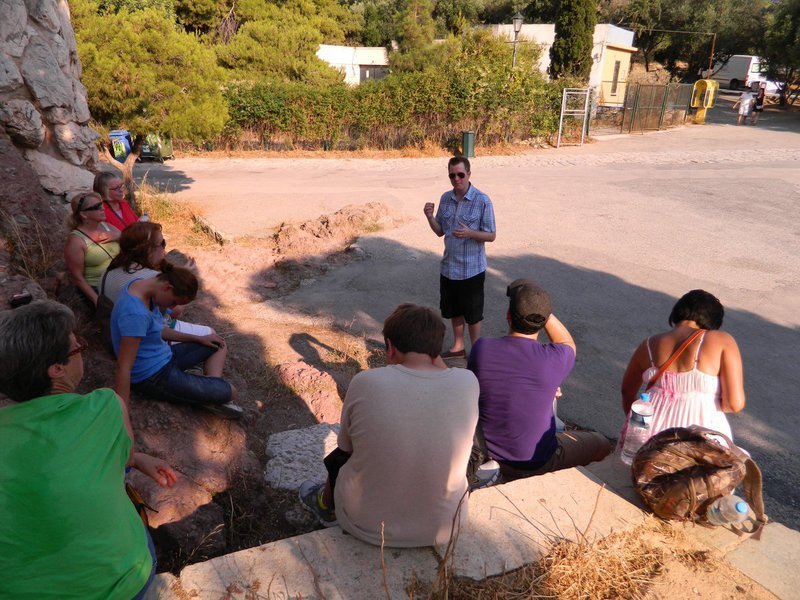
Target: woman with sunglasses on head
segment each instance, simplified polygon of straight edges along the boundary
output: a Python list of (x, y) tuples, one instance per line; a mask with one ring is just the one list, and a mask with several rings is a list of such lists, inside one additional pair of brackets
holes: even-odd
[[(180, 332), (164, 326), (161, 310), (191, 302), (196, 296), (199, 282), (192, 272), (164, 261), (161, 265), (162, 271), (156, 277), (132, 281), (120, 293), (111, 315), (111, 338), (117, 361), (115, 376), (115, 390), (125, 401), (129, 400), (131, 387), (155, 400), (199, 406), (225, 418), (239, 419), (244, 411), (236, 404), (237, 390), (221, 376), (228, 351), (224, 339), (215, 333), (201, 336)], [(203, 376), (185, 372), (199, 363), (203, 363)], [(167, 342), (183, 342), (171, 346)]]
[(65, 247), (65, 255), (66, 265), (74, 285), (96, 306), (98, 295), (97, 290), (104, 272), (119, 251), (119, 243), (120, 231), (105, 222), (105, 214), (101, 197), (94, 192), (85, 192), (74, 196), (71, 202), (72, 213), (67, 221), (70, 230)]
[(107, 222), (122, 231), (128, 226), (138, 221), (139, 218), (125, 199), (126, 189), (123, 180), (113, 173), (107, 172), (100, 172), (95, 176), (93, 190), (102, 197)]
[[(138, 222), (123, 230), (119, 240), (120, 252), (111, 262), (100, 284), (100, 293), (106, 296), (112, 303), (116, 302), (122, 290), (131, 282), (138, 279), (149, 279), (159, 276), (166, 253), (166, 244), (161, 225), (153, 222)], [(181, 307), (175, 307), (172, 312), (173, 319), (168, 326), (180, 332), (203, 336), (215, 333), (211, 327), (189, 323), (177, 319), (181, 312)]]

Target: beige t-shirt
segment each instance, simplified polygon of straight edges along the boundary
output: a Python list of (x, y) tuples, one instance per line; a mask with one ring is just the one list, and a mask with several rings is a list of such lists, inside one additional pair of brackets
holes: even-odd
[(338, 446), (352, 455), (339, 473), (334, 490), (337, 520), (344, 530), (369, 543), (381, 545), (381, 521), (384, 525), (384, 545), (395, 547), (417, 547), (446, 543), (450, 536), (454, 515), (463, 497), (460, 519), (466, 519), (466, 470), (477, 420), (479, 387), (475, 376), (466, 369), (423, 371), (393, 365), (360, 373), (351, 381), (343, 406)]

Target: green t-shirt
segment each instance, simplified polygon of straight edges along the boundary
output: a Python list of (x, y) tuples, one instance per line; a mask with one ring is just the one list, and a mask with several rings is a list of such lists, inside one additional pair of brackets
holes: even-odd
[(0, 409), (0, 598), (31, 598), (130, 599), (138, 593), (147, 581), (152, 565), (144, 527), (124, 489), (124, 470), (131, 448), (131, 441), (125, 429), (120, 403), (111, 389), (100, 389), (86, 395), (64, 394), (45, 396)]

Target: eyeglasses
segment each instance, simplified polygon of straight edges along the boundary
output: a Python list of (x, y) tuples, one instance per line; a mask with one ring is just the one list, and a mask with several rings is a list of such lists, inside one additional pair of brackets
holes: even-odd
[(110, 186), (109, 185), (108, 190), (113, 191), (119, 191), (123, 189), (124, 189), (124, 184), (120, 183), (119, 185), (115, 186)]
[(88, 207), (80, 209), (80, 212), (84, 212), (97, 210), (101, 208), (102, 208), (102, 202), (100, 202)]
[(165, 249), (167, 244), (165, 239), (163, 237), (161, 241), (161, 242), (158, 243), (153, 245), (154, 248), (158, 248), (159, 247), (163, 249)]
[(466, 177), (466, 173), (462, 172), (457, 172), (453, 173), (449, 173), (448, 177), (452, 180), (454, 180), (457, 176), (459, 179), (463, 179)]
[(87, 341), (83, 338), (79, 336), (75, 336), (76, 341), (78, 344), (78, 346), (68, 352), (68, 357), (71, 357), (77, 354), (79, 354), (88, 349), (89, 346)]

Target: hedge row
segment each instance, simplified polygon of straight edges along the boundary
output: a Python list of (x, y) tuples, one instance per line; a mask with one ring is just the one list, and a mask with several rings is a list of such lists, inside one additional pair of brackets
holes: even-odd
[(453, 146), (463, 130), (473, 130), (482, 144), (523, 140), (551, 135), (557, 129), (562, 85), (544, 81), (538, 73), (517, 71), (511, 76), (507, 70), (471, 68), (460, 69), (393, 73), (381, 80), (368, 82), (355, 87), (339, 85), (320, 89), (297, 83), (238, 84), (229, 86), (225, 92), (229, 113), (229, 120), (224, 139), (228, 143), (250, 136), (256, 138), (262, 147), (338, 147), (354, 149), (367, 147), (385, 149), (433, 144), (449, 147)]

